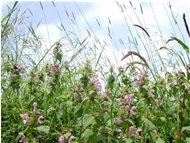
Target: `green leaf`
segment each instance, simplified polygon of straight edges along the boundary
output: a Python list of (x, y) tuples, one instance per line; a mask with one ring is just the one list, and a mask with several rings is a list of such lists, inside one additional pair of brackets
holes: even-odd
[(143, 116), (142, 119), (142, 120), (145, 124), (146, 127), (150, 130), (155, 129), (156, 128), (154, 124), (148, 119)]
[(156, 140), (156, 143), (165, 143), (165, 141), (163, 139), (159, 138)]
[(65, 133), (64, 136), (65, 138), (69, 138), (70, 135), (71, 137), (71, 133), (69, 132)]
[(189, 131), (190, 131), (190, 126), (185, 126), (187, 127), (182, 127), (182, 132), (186, 130)]
[(83, 118), (83, 129), (85, 129), (89, 126), (91, 125), (95, 125), (96, 123), (95, 117), (89, 114), (85, 114)]
[(166, 118), (164, 117), (160, 117), (161, 121), (166, 122)]
[(50, 130), (50, 127), (48, 126), (40, 126), (36, 128), (38, 132), (42, 132), (43, 133), (48, 134)]
[(87, 129), (82, 133), (81, 137), (85, 142), (89, 142), (87, 141), (91, 138), (89, 137), (92, 137), (94, 134), (93, 130), (89, 129)]
[(124, 139), (125, 143), (132, 143), (134, 141), (131, 139), (125, 139), (125, 141)]
[(190, 138), (186, 138), (186, 143), (190, 143)]
[(183, 49), (189, 53), (189, 47), (179, 39), (175, 37), (171, 37), (173, 41), (174, 40), (177, 41), (183, 48)]

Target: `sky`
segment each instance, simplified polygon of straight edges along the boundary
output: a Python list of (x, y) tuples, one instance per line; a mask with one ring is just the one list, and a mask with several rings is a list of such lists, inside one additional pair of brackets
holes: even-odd
[[(51, 1), (42, 1), (40, 6), (40, 2), (34, 1), (29, 2), (27, 1), (20, 1), (19, 3), (20, 15), (26, 10), (24, 14), (26, 18), (25, 23), (36, 27), (36, 33), (44, 40), (43, 44), (44, 48), (50, 47), (55, 42), (62, 37), (66, 36), (65, 32), (59, 28), (62, 23), (68, 34), (74, 39), (77, 37), (81, 42), (87, 37), (89, 44), (92, 48), (97, 37), (101, 44), (105, 49), (105, 53), (107, 54), (111, 61), (116, 62), (115, 64), (126, 64), (119, 61), (122, 57), (123, 53), (125, 53), (129, 50), (136, 50), (137, 47), (143, 55), (145, 55), (145, 51), (141, 42), (137, 40), (138, 44), (134, 44), (133, 36), (138, 38), (138, 36), (143, 34), (142, 30), (135, 28), (133, 24), (141, 25), (148, 31), (151, 36), (153, 41), (158, 48), (164, 45), (170, 36), (175, 35), (182, 39), (183, 38), (175, 22), (171, 25), (167, 14), (172, 18), (169, 8), (169, 1), (143, 0), (131, 0), (131, 4), (128, 0), (122, 0), (114, 1), (116, 0), (102, 1), (104, 0), (82, 1), (79, 0), (71, 1), (54, 1), (54, 5)], [(189, 10), (190, 4), (189, 0), (171, 0), (170, 3), (171, 4), (174, 16), (179, 24), (184, 37), (184, 40), (187, 44), (189, 41), (183, 23), (182, 16), (184, 12), (189, 21)], [(10, 8), (13, 2), (9, 1), (7, 2), (3, 1), (1, 10), (3, 18), (8, 11), (7, 4)]]

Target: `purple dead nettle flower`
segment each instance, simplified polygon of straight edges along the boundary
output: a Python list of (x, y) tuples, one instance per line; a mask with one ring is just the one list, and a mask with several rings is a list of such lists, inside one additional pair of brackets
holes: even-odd
[(39, 77), (37, 73), (35, 73), (34, 78), (35, 81), (38, 81), (39, 79)]
[(28, 120), (30, 119), (28, 114), (23, 114), (24, 118), (23, 123), (25, 124), (30, 121)]
[(58, 143), (64, 143), (64, 136), (60, 136), (58, 141), (60, 142)]
[(135, 126), (134, 125), (130, 127), (129, 130), (130, 136), (134, 136), (134, 130)]
[(142, 82), (141, 81), (137, 81), (135, 82), (135, 86), (138, 90), (139, 88), (140, 87)]
[(116, 123), (119, 124), (123, 123), (123, 119), (121, 117), (117, 117), (116, 119)]
[(54, 67), (52, 65), (49, 69), (49, 71), (52, 75), (54, 72)]
[(132, 101), (134, 94), (130, 93), (132, 94), (127, 95), (126, 94), (124, 98), (127, 102), (128, 103), (132, 102)]
[(153, 99), (154, 96), (154, 92), (155, 92), (152, 88), (149, 92), (149, 94)]
[(161, 107), (162, 105), (161, 100), (160, 102), (161, 97), (160, 94), (156, 100), (155, 98), (155, 101), (157, 105), (157, 106)]
[(42, 115), (38, 117), (37, 122), (39, 124), (43, 123), (42, 122), (41, 120), (45, 119), (44, 118), (44, 115), (43, 117)]
[(49, 72), (53, 75), (56, 67), (57, 69), (59, 66), (59, 64), (54, 64), (49, 68)]
[(23, 132), (19, 132), (20, 139), (19, 142), (23, 143), (26, 137), (25, 136)]
[(127, 105), (126, 104), (125, 109), (126, 114), (128, 114), (129, 110), (129, 105)]
[(142, 81), (144, 77), (143, 76), (142, 74), (136, 71), (135, 74), (137, 76), (137, 80), (140, 81)]
[(18, 65), (14, 67), (15, 71), (18, 73), (20, 73), (22, 69), (22, 67)]
[(158, 107), (160, 103), (158, 99), (155, 99), (155, 101), (157, 105)]
[(100, 90), (101, 86), (101, 83), (100, 83), (97, 75), (95, 74), (94, 74), (89, 78), (89, 82), (93, 85), (94, 85), (94, 89), (95, 88), (98, 90)]
[(141, 127), (140, 129), (139, 127), (136, 132), (136, 136), (139, 137), (142, 131)]
[(110, 89), (106, 89), (106, 90), (103, 94), (100, 90), (99, 92), (102, 98), (103, 98), (107, 97), (110, 93)]
[(130, 115), (133, 116), (135, 115), (135, 112), (137, 108), (136, 106), (132, 106), (130, 110)]
[(76, 138), (74, 136), (70, 136), (68, 142), (69, 143), (73, 143), (73, 140)]
[(110, 89), (107, 89), (105, 92), (106, 95), (109, 95), (111, 93)]
[(35, 101), (32, 106), (33, 106), (33, 111), (36, 112), (37, 110), (37, 103)]
[(117, 105), (120, 106), (123, 104), (122, 101), (121, 97), (120, 99), (119, 97), (117, 100)]

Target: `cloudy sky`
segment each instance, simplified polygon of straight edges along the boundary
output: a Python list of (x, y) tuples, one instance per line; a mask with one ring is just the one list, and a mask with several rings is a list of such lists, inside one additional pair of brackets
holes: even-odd
[[(98, 39), (103, 47), (106, 49), (106, 53), (115, 61), (121, 59), (122, 53), (126, 53), (127, 50), (139, 50), (142, 54), (144, 51), (143, 45), (137, 36), (142, 36), (144, 33), (139, 29), (133, 26), (134, 23), (140, 25), (147, 30), (156, 46), (158, 48), (164, 45), (168, 38), (173, 35), (177, 36), (186, 42), (189, 42), (183, 23), (182, 16), (184, 12), (189, 19), (189, 10), (190, 4), (189, 0), (162, 1), (150, 0), (131, 0), (131, 2), (124, 0), (117, 0), (119, 1), (112, 0), (106, 1), (102, 0), (84, 1), (77, 0), (75, 1), (56, 1), (53, 3), (49, 1), (42, 1), (41, 3), (36, 1), (30, 2), (23, 1), (19, 2), (20, 15), (26, 10), (24, 14), (26, 18), (25, 22), (34, 26), (40, 24), (36, 28), (37, 34), (44, 39), (44, 43), (48, 48), (56, 41), (66, 35), (63, 29), (61, 31), (61, 24), (62, 24), (71, 37), (77, 38), (82, 41), (87, 38), (93, 46), (94, 39)], [(2, 18), (7, 12), (8, 8), (7, 6), (11, 7), (12, 2), (3, 2), (2, 11)], [(177, 26), (172, 18), (172, 17), (176, 19), (178, 24)], [(173, 15), (168, 7), (171, 6), (173, 13)], [(180, 31), (178, 26), (180, 24)]]

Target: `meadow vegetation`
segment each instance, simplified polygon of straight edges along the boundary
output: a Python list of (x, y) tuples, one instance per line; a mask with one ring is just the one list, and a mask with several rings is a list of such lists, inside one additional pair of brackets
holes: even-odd
[[(27, 26), (27, 32), (23, 33), (21, 30), (25, 19), (24, 14), (18, 13), (19, 3), (15, 2), (13, 6), (1, 21), (1, 141), (4, 143), (13, 143), (18, 142), (29, 143), (51, 143), (55, 142), (64, 143), (145, 143), (190, 143), (190, 50), (187, 43), (176, 35), (172, 35), (167, 41), (166, 45), (157, 49), (148, 30), (141, 25), (134, 23), (133, 27), (140, 36), (137, 41), (131, 34), (134, 43), (141, 41), (148, 57), (141, 54), (138, 49), (124, 52), (123, 56), (118, 58), (121, 61), (126, 61), (126, 66), (116, 67), (107, 56), (102, 45), (97, 42), (95, 48), (88, 47), (88, 43), (87, 38), (82, 40), (74, 41), (67, 30), (62, 26), (60, 28), (65, 34), (71, 48), (69, 50), (73, 51), (71, 56), (64, 58), (67, 53), (62, 44), (62, 39), (57, 39), (56, 43), (44, 50), (41, 47), (42, 43), (35, 31), (35, 27)], [(185, 14), (181, 18), (185, 25), (180, 25), (176, 22), (177, 27), (187, 30), (183, 35), (190, 35)], [(118, 7), (124, 11), (124, 6), (117, 2)], [(172, 47), (166, 47), (171, 43), (175, 43), (176, 48)], [(162, 52), (167, 53), (169, 58), (162, 57)], [(173, 68), (169, 72), (167, 69), (169, 65)], [(171, 25), (174, 23), (171, 15)], [(96, 50), (102, 51), (97, 55)], [(93, 34), (89, 29), (89, 34)], [(171, 6), (168, 9), (172, 11)], [(56, 8), (56, 4), (52, 3)], [(51, 50), (53, 54), (49, 54)]]

